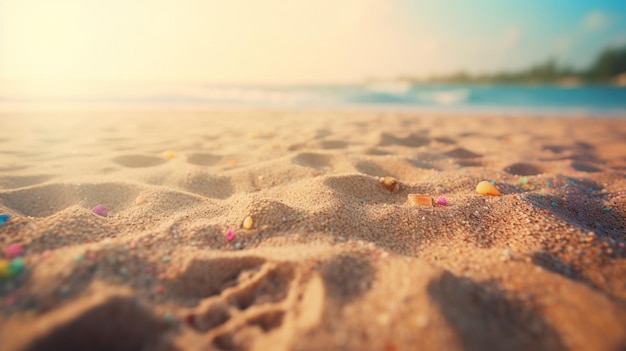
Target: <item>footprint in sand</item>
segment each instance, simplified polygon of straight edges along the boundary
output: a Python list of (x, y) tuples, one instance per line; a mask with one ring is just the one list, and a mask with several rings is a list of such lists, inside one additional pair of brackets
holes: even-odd
[[(326, 304), (336, 300), (342, 303), (354, 300), (366, 293), (372, 286), (375, 279), (375, 271), (369, 260), (348, 254), (336, 256), (321, 262), (319, 274), (312, 271), (302, 272), (300, 267), (284, 262), (264, 262), (257, 270), (249, 271), (244, 258), (228, 258), (229, 267), (242, 259), (244, 264), (234, 284), (228, 286), (220, 292), (220, 296), (206, 299), (195, 310), (194, 329), (202, 333), (209, 342), (206, 348), (216, 348), (221, 350), (258, 349), (268, 349), (268, 340), (274, 349), (291, 349), (297, 335), (319, 325)], [(219, 265), (221, 260), (212, 260)], [(275, 339), (276, 335), (280, 335), (280, 340)], [(252, 334), (255, 338), (249, 339)]]
[(437, 169), (437, 167), (427, 163), (410, 159), (390, 158), (380, 158), (376, 159), (359, 161), (355, 164), (355, 167), (359, 172), (376, 177), (392, 176), (406, 182), (416, 182), (423, 178), (424, 174), (429, 173), (424, 170), (431, 169)]
[(461, 147), (458, 147), (444, 153), (448, 156), (450, 157), (460, 159), (464, 159), (477, 158), (482, 157), (482, 155)]
[(36, 186), (24, 189), (13, 190), (0, 195), (0, 199), (6, 206), (23, 215), (42, 218), (50, 216), (63, 210), (73, 205), (78, 205), (82, 203), (86, 208), (90, 209), (99, 204), (104, 204), (108, 207), (118, 209), (124, 208), (128, 204), (135, 198), (138, 193), (137, 187), (131, 185), (111, 183), (103, 184), (83, 184), (79, 185), (71, 184), (53, 184)]
[(203, 260), (199, 259), (194, 260), (189, 263), (184, 271), (171, 285), (171, 291), (177, 297), (197, 299), (202, 299), (220, 294), (225, 289), (236, 284), (240, 276), (244, 274), (251, 274), (259, 270), (265, 262), (264, 258), (256, 257), (247, 257), (243, 258), (221, 258)]
[(587, 163), (579, 162), (575, 162), (571, 164), (572, 168), (578, 171), (590, 173), (594, 173), (602, 171), (601, 170), (601, 169), (591, 165)]
[(397, 145), (411, 147), (418, 147), (427, 145), (430, 143), (430, 139), (420, 135), (411, 134), (404, 138), (395, 136), (391, 134), (386, 133), (382, 133), (379, 140), (377, 144), (378, 146), (382, 146)]
[(447, 156), (456, 159), (455, 163), (460, 167), (480, 167), (484, 164), (477, 158), (481, 158), (483, 155), (474, 152), (467, 149), (460, 147), (458, 147), (443, 153)]
[(211, 198), (224, 199), (229, 197), (234, 194), (235, 190), (229, 177), (219, 177), (204, 173), (197, 173), (184, 178), (177, 182), (180, 187), (190, 192), (207, 197)]
[[(192, 317), (190, 326), (197, 331), (205, 334), (212, 347), (224, 350), (236, 350), (242, 347), (242, 336), (254, 329), (266, 335), (273, 330), (281, 327), (288, 310), (285, 305), (290, 296), (293, 301), (294, 286), (299, 280), (292, 265), (281, 262), (269, 262), (259, 257), (251, 256), (247, 257), (226, 257), (202, 260), (198, 259), (191, 261), (183, 273), (171, 284), (170, 296), (181, 303), (197, 300), (197, 306), (188, 311)], [(315, 307), (321, 311), (320, 302)]]
[(168, 161), (165, 159), (152, 156), (138, 155), (126, 155), (113, 158), (113, 162), (122, 166), (132, 168), (137, 168), (152, 167), (160, 165)]
[(207, 153), (195, 153), (188, 156), (187, 161), (188, 163), (200, 166), (210, 166), (218, 162), (221, 158), (220, 156), (215, 155)]
[(334, 164), (333, 156), (329, 155), (314, 153), (304, 152), (306, 153), (300, 153), (293, 158), (293, 162), (302, 166), (314, 168), (320, 170), (327, 168), (332, 168)]
[(34, 176), (12, 176), (0, 177), (0, 189), (12, 189), (26, 187), (43, 183), (54, 177), (50, 175), (36, 175)]
[(324, 140), (326, 141), (321, 141), (319, 144), (319, 148), (324, 149), (342, 149), (347, 147), (348, 143), (344, 141), (338, 140)]
[(37, 217), (47, 217), (65, 209), (79, 202), (75, 192), (75, 186), (63, 184), (50, 184), (19, 190), (11, 191), (0, 195), (0, 199), (3, 204), (14, 211), (26, 216)]
[(503, 170), (508, 173), (513, 175), (522, 176), (530, 176), (537, 175), (543, 173), (542, 169), (532, 164), (528, 163), (514, 163), (505, 167)]

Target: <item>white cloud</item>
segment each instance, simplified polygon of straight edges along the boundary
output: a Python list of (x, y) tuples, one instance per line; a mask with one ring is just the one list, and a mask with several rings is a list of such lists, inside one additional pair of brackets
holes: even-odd
[(610, 16), (606, 13), (602, 11), (598, 10), (594, 10), (587, 13), (583, 19), (582, 25), (585, 30), (594, 31), (602, 29), (609, 25), (610, 21), (611, 21)]

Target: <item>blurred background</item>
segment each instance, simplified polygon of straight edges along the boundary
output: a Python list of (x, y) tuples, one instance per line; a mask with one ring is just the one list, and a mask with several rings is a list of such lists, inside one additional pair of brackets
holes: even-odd
[(187, 107), (318, 108), (387, 108), (508, 113), (517, 112), (626, 116), (626, 1), (544, 1), (506, 2), (493, 0), (459, 1), (379, 0), (280, 0), (178, 0), (107, 0), (0, 0), (0, 108), (15, 108), (63, 106)]

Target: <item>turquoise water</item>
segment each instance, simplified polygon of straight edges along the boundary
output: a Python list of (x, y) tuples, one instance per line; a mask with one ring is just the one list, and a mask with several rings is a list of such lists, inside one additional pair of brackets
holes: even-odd
[(573, 87), (551, 86), (459, 85), (440, 85), (428, 84), (412, 85), (408, 83), (389, 82), (373, 84), (332, 86), (235, 86), (197, 85), (146, 87), (115, 86), (106, 90), (82, 91), (78, 94), (60, 97), (10, 96), (0, 96), (0, 102), (26, 105), (39, 103), (96, 104), (107, 104), (143, 107), (147, 106), (168, 107), (185, 106), (194, 108), (229, 107), (239, 108), (370, 109), (395, 109), (442, 112), (516, 114), (608, 116), (626, 118), (626, 87), (602, 86), (579, 86)]
[(444, 111), (475, 112), (512, 112), (546, 114), (569, 114), (626, 116), (626, 87), (594, 86), (563, 87), (555, 86), (437, 85), (413, 85), (394, 83), (381, 84), (341, 86), (301, 86), (279, 87), (251, 86), (198, 86), (191, 95), (172, 92), (131, 98), (113, 98), (114, 102), (202, 105), (243, 107), (308, 108), (391, 108)]

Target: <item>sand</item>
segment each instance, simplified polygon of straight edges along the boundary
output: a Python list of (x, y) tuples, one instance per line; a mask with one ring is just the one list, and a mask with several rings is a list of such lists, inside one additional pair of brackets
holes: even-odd
[[(0, 279), (0, 350), (347, 350), (626, 350), (626, 123), (623, 119), (448, 115), (403, 112), (297, 111), (111, 111), (36, 112), (0, 114), (0, 212), (12, 215), (0, 228), (0, 248), (20, 244), (25, 270), (16, 276)], [(481, 180), (492, 181), (503, 196), (482, 196), (474, 191)], [(408, 194), (426, 194), (432, 197), (432, 207), (407, 203)], [(395, 177), (398, 186), (387, 189), (379, 182), (380, 177)], [(107, 218), (91, 213), (98, 204), (107, 208)], [(243, 229), (244, 218), (252, 217), (252, 229)]]

